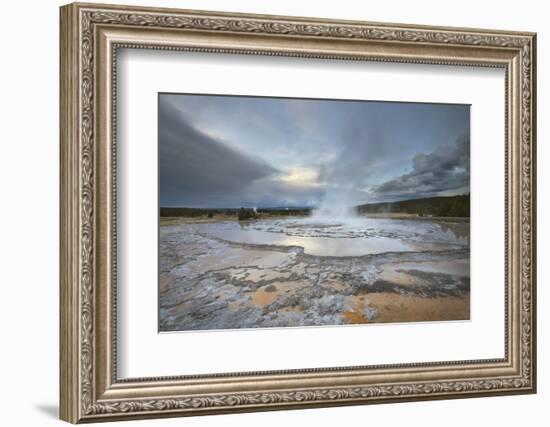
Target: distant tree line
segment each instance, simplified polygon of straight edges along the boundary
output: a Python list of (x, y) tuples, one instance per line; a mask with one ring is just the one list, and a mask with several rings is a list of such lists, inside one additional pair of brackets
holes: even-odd
[(198, 208), (174, 207), (160, 207), (160, 217), (191, 217), (212, 216), (216, 214), (234, 215), (236, 216), (238, 212), (238, 209), (220, 209)]
[[(355, 207), (358, 214), (378, 213), (400, 213), (415, 214), (421, 216), (452, 217), (470, 217), (470, 193), (463, 195), (444, 197), (436, 197), (406, 200), (395, 202), (365, 204)], [(233, 216), (239, 220), (248, 220), (257, 218), (263, 215), (270, 216), (307, 216), (311, 214), (312, 209), (305, 207), (290, 207), (260, 208), (256, 209), (243, 207), (239, 208), (198, 208), (176, 207), (160, 207), (160, 217), (206, 217), (211, 218), (215, 215)]]
[(295, 207), (273, 208), (260, 208), (256, 209), (240, 207), (242, 208), (198, 208), (176, 207), (160, 207), (160, 217), (207, 217), (211, 218), (215, 215), (233, 216), (240, 220), (254, 219), (262, 215), (279, 216), (308, 216), (311, 212), (310, 208)]
[(288, 208), (260, 208), (256, 210), (260, 214), (276, 215), (283, 216), (307, 216), (311, 214), (312, 210), (311, 208), (293, 207)]
[(453, 217), (470, 217), (470, 193), (463, 195), (445, 197), (436, 197), (407, 200), (395, 202), (366, 204), (358, 206), (357, 210), (359, 214), (376, 213), (399, 213), (416, 214), (420, 216)]

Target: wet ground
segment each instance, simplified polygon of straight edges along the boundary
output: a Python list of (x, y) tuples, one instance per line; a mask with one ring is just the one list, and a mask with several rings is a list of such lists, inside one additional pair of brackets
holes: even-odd
[(470, 317), (469, 248), (469, 222), (462, 220), (363, 218), (348, 219), (289, 218), (238, 222), (233, 220), (208, 222), (176, 220), (160, 223), (160, 331), (166, 331), (328, 325), (367, 323), (447, 320), (466, 320)]

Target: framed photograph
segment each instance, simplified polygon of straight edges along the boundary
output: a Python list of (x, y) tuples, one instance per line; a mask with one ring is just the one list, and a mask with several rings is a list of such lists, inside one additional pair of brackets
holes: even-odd
[(60, 354), (61, 418), (71, 423), (526, 393), (536, 392), (536, 327), (535, 34), (528, 33), (88, 4), (73, 4), (61, 7), (61, 213)]

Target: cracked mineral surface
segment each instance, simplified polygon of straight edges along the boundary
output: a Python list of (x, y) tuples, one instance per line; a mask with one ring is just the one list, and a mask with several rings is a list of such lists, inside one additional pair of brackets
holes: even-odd
[(161, 221), (160, 238), (159, 318), (161, 331), (176, 331), (245, 328), (315, 326), (366, 323), (446, 320), (467, 320), (470, 316), (469, 222), (463, 220), (370, 218), (359, 217), (344, 221), (318, 221), (313, 218), (264, 219), (238, 222), (234, 220), (214, 219), (210, 221), (179, 219)]

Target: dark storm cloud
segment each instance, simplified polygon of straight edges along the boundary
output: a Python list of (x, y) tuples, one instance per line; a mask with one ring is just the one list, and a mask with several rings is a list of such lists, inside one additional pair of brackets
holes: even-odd
[(163, 94), (159, 97), (160, 173), (160, 200), (162, 205), (199, 207), (290, 206), (356, 205), (371, 202), (401, 200), (439, 194), (448, 195), (469, 191), (469, 148), (466, 140), (453, 144), (460, 134), (469, 135), (469, 105), (257, 97), (175, 94)]
[(166, 101), (159, 104), (159, 127), (160, 201), (162, 206), (181, 205), (182, 200), (191, 205), (204, 204), (206, 194), (210, 205), (222, 205), (233, 202), (234, 197), (255, 181), (269, 176), (277, 172), (275, 168), (260, 160), (226, 145), (221, 141), (194, 128), (176, 108)]
[(438, 146), (434, 151), (428, 154), (420, 153), (415, 155), (412, 161), (412, 171), (374, 187), (373, 191), (379, 195), (405, 197), (409, 195), (414, 197), (427, 196), (434, 196), (444, 192), (469, 192), (470, 170), (470, 140), (468, 135), (462, 135), (451, 145)]

